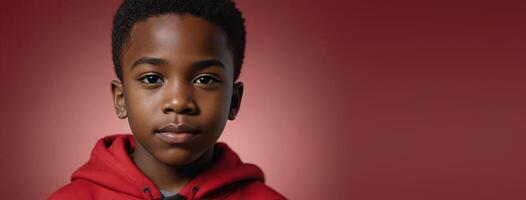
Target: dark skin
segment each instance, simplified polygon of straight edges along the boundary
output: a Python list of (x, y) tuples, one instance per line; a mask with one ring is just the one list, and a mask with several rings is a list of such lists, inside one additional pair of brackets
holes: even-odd
[[(127, 118), (136, 143), (132, 159), (141, 171), (155, 183), (158, 188), (175, 193), (179, 191), (187, 182), (207, 168), (213, 162), (214, 145), (221, 134), (228, 119), (233, 120), (239, 110), (243, 89), (242, 82), (234, 82), (233, 56), (227, 42), (227, 37), (221, 28), (201, 18), (186, 14), (166, 14), (159, 16), (151, 17), (134, 25), (131, 32), (131, 36), (122, 51), (123, 81), (113, 80), (111, 84), (114, 105), (118, 117), (122, 119)], [(179, 144), (167, 143), (156, 136), (158, 129), (169, 123), (190, 125), (199, 131), (190, 142)]]

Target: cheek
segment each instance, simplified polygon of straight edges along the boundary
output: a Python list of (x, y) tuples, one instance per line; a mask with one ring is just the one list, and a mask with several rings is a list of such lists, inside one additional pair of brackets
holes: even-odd
[(200, 100), (199, 105), (201, 112), (202, 117), (209, 123), (213, 123), (220, 126), (224, 126), (226, 122), (228, 116), (228, 112), (230, 105), (230, 95), (226, 94), (223, 92), (219, 92), (211, 94), (205, 96), (199, 97)]
[(133, 92), (128, 92), (127, 94), (126, 104), (128, 116), (128, 120), (133, 133), (140, 132), (149, 131), (149, 125), (154, 123), (154, 111), (155, 111), (154, 107), (156, 104), (157, 100), (155, 95), (149, 95), (144, 93), (136, 92), (140, 90), (136, 90)]

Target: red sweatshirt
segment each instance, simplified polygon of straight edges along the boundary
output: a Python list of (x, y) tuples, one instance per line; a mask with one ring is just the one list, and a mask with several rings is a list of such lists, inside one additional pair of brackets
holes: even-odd
[[(113, 200), (128, 199), (162, 199), (163, 197), (152, 181), (143, 174), (130, 159), (129, 155), (134, 149), (134, 140), (132, 135), (113, 135), (100, 139), (92, 151), (90, 160), (82, 166), (72, 175), (71, 182), (54, 193), (49, 199), (56, 200), (73, 199), (77, 200), (94, 199), (109, 199)], [(264, 184), (264, 177), (262, 172), (256, 165), (242, 163), (238, 156), (224, 143), (216, 143), (217, 161), (208, 169), (190, 181), (179, 192), (178, 198), (169, 199), (185, 199), (189, 200), (206, 199), (227, 199), (274, 200), (281, 200), (286, 198)]]

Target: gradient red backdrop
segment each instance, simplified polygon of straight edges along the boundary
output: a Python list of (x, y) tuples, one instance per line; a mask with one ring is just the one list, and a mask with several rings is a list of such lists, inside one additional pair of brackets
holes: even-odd
[[(526, 11), (526, 3), (519, 1), (415, 1), (339, 0), (315, 1), (293, 0), (237, 0), (247, 20), (248, 38), (245, 65), (241, 77), (247, 87), (238, 120), (228, 124), (221, 139), (231, 145), (245, 161), (259, 164), (266, 173), (268, 184), (291, 199), (357, 199), (361, 200), (394, 199), (412, 200), (475, 199), (526, 199), (526, 122)], [(129, 132), (127, 121), (118, 119), (114, 113), (110, 93), (110, 80), (114, 79), (110, 48), (110, 32), (113, 13), (119, 4), (117, 0), (75, 0), (23, 1), (3, 0), (0, 9), (1, 116), (0, 165), (0, 184), (2, 199), (43, 199), (69, 180), (71, 173), (87, 160), (91, 149), (98, 138), (112, 133)]]

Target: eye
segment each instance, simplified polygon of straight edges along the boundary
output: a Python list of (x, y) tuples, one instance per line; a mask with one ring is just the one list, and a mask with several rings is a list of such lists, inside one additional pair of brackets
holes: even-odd
[(143, 76), (137, 80), (141, 80), (143, 83), (152, 85), (155, 84), (159, 84), (164, 82), (162, 78), (159, 76), (154, 74), (151, 74)]
[(193, 82), (197, 84), (205, 85), (209, 85), (214, 83), (219, 82), (219, 79), (211, 75), (203, 75), (196, 78), (195, 78)]

